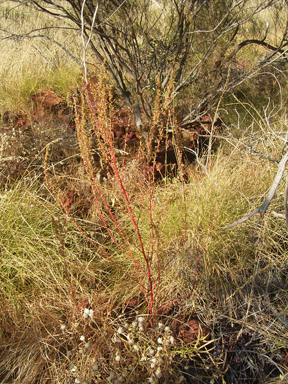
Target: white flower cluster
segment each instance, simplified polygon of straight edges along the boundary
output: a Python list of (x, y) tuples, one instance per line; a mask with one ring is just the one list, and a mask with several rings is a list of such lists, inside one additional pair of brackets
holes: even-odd
[[(157, 337), (152, 339), (144, 333), (146, 317), (138, 315), (133, 322), (129, 324), (126, 322), (120, 325), (111, 340), (115, 343), (119, 343), (123, 342), (132, 345), (129, 348), (132, 354), (135, 354), (136, 360), (141, 363), (147, 365), (153, 374), (148, 379), (148, 383), (157, 383), (163, 376), (162, 370), (167, 359), (172, 359), (175, 340), (169, 327), (160, 322), (154, 327)], [(122, 358), (118, 351), (115, 356), (115, 361), (119, 363)], [(109, 380), (113, 380), (111, 376)], [(118, 383), (117, 379), (114, 383)]]
[(121, 384), (124, 380), (128, 373), (125, 371), (118, 375), (114, 373), (116, 372), (111, 372), (109, 376), (106, 379), (108, 383), (119, 384)]
[(143, 316), (139, 316), (138, 319), (139, 332), (140, 331), (144, 331), (144, 327), (143, 326), (145, 319)]
[[(79, 372), (79, 368), (71, 362), (71, 364), (70, 369), (74, 376), (76, 376), (74, 382), (74, 383), (79, 384), (88, 384), (89, 380), (88, 381), (84, 379), (84, 381), (79, 378), (82, 376), (80, 370)], [(87, 340), (86, 339), (84, 335), (81, 335), (79, 338), (80, 344), (81, 342), (80, 347), (78, 351), (80, 354), (84, 354), (85, 349), (86, 347), (86, 349), (90, 347), (90, 343), (85, 341)], [(95, 357), (91, 362), (91, 377), (95, 378), (95, 377), (98, 373), (98, 366), (95, 362)], [(67, 351), (67, 358), (71, 359), (71, 351)]]
[[(155, 323), (151, 327), (147, 316), (137, 314), (134, 319), (130, 322), (118, 319), (117, 323), (114, 322), (114, 333), (109, 334), (110, 351), (109, 368), (102, 367), (103, 361), (98, 356), (91, 359), (91, 353), (93, 349), (92, 337), (83, 332), (77, 335), (77, 348), (67, 352), (67, 357), (70, 362), (71, 372), (74, 377), (75, 383), (86, 384), (93, 380), (96, 382), (104, 377), (108, 384), (124, 384), (129, 376), (129, 380), (134, 378), (138, 380), (138, 371), (137, 366), (147, 372), (146, 378), (143, 377), (143, 383), (149, 383), (156, 384), (165, 379), (171, 362), (175, 353), (177, 353), (174, 337), (170, 328), (161, 322)], [(94, 319), (94, 311), (88, 308), (84, 308), (81, 313), (82, 319), (85, 319), (85, 326)], [(86, 371), (82, 373), (82, 366), (75, 365), (74, 356), (78, 358), (81, 354), (81, 359), (76, 361), (87, 361), (90, 368), (90, 374)], [(68, 336), (70, 333), (64, 324), (59, 324), (63, 334)], [(182, 382), (175, 380), (177, 384)]]
[(83, 318), (85, 319), (89, 319), (89, 317), (92, 321), (94, 317), (94, 311), (91, 309), (85, 308), (83, 314)]

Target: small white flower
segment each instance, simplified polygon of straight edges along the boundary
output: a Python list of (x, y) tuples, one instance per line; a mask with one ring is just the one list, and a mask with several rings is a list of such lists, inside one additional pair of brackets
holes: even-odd
[(163, 341), (161, 337), (160, 336), (157, 340), (158, 344), (163, 344)]
[(170, 342), (173, 346), (175, 340), (173, 336), (170, 336)]
[(109, 376), (108, 375), (107, 379), (109, 382), (116, 377), (115, 373), (113, 372), (111, 372)]
[(161, 368), (157, 368), (156, 372), (155, 373), (156, 376), (159, 380), (162, 376), (162, 373), (160, 369)]
[(158, 325), (159, 328), (162, 328), (163, 327), (163, 323), (159, 322)]
[(83, 317), (86, 318), (88, 318), (90, 314), (90, 312), (88, 308), (85, 308), (83, 313)]
[(98, 365), (93, 365), (92, 367), (93, 371), (97, 371), (98, 369)]
[(139, 325), (139, 331), (142, 332), (144, 331), (144, 329), (141, 323)]
[(86, 344), (85, 342), (85, 348), (89, 348), (90, 344), (88, 341)]
[(90, 309), (89, 311), (89, 315), (92, 320), (94, 316), (94, 310)]
[(64, 324), (61, 324), (61, 330), (65, 330), (65, 328), (66, 328)]
[(82, 354), (83, 353), (83, 349), (79, 349), (79, 353)]
[(83, 341), (81, 342), (85, 341), (85, 336), (83, 334), (80, 338), (80, 341)]
[(145, 318), (143, 317), (138, 317), (138, 321), (139, 323), (143, 323), (145, 320)]
[(127, 337), (128, 343), (131, 344), (132, 344), (134, 340), (132, 335), (130, 334), (128, 334)]
[(159, 358), (161, 359), (158, 359), (158, 364), (163, 364), (163, 359)]
[(134, 344), (133, 347), (134, 350), (137, 351), (139, 350), (139, 346), (136, 344)]
[(158, 347), (157, 348), (158, 353), (159, 352), (163, 350), (164, 349), (160, 346)]
[(121, 342), (120, 338), (115, 334), (114, 335), (112, 340), (117, 343)]
[(121, 327), (119, 327), (117, 331), (119, 335), (120, 334), (123, 334), (124, 332), (123, 328)]
[(151, 363), (150, 367), (153, 369), (155, 367), (155, 363)]
[(71, 370), (72, 372), (76, 372), (77, 367), (76, 366), (72, 366)]
[(121, 358), (120, 355), (116, 355), (115, 359), (118, 363), (119, 362)]
[(81, 382), (76, 378), (75, 380), (75, 384), (76, 382), (77, 384)]
[(148, 352), (149, 355), (154, 355), (155, 351), (150, 347), (147, 352)]
[(170, 329), (167, 325), (165, 328), (165, 332), (169, 332), (170, 330)]
[(138, 322), (133, 322), (132, 325), (133, 328), (136, 328), (138, 324), (136, 323)]

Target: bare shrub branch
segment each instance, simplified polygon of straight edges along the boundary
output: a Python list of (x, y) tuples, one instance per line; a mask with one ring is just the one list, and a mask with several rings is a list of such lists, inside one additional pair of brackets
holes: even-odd
[[(78, 1), (72, 0), (61, 2), (51, 0), (39, 1), (31, 0), (27, 1), (13, 0), (22, 6), (47, 14), (56, 19), (72, 25), (81, 34), (83, 46), (82, 65), (84, 69), (85, 82), (87, 79), (87, 66), (86, 59), (88, 48), (99, 63), (104, 63), (114, 81), (116, 93), (120, 93), (134, 113), (138, 131), (145, 129), (143, 122), (151, 119), (153, 102), (156, 89), (156, 79), (158, 75), (164, 92), (172, 73), (175, 84), (174, 92), (170, 102), (178, 101), (181, 105), (181, 114), (180, 125), (191, 123), (216, 108), (223, 92), (230, 92), (276, 60), (286, 60), (287, 44), (287, 25), (279, 18), (283, 24), (283, 32), (277, 42), (273, 42), (272, 26), (267, 25), (260, 39), (254, 38), (244, 31), (249, 31), (250, 25), (257, 25), (261, 35), (261, 14), (265, 11), (276, 12), (279, 5), (285, 13), (286, 4), (279, 0), (262, 0), (254, 4), (246, 0), (235, 2), (229, 0), (221, 1), (181, 1), (153, 2), (146, 0), (134, 2), (128, 0), (120, 1), (111, 0), (103, 2)], [(252, 67), (234, 71), (227, 84), (227, 73), (233, 62), (238, 60), (237, 53), (253, 44), (271, 50), (270, 55), (260, 50)], [(13, 32), (9, 28), (2, 31), (3, 36), (13, 38)], [(192, 96), (182, 98), (187, 92)], [(33, 30), (25, 32), (30, 36)]]

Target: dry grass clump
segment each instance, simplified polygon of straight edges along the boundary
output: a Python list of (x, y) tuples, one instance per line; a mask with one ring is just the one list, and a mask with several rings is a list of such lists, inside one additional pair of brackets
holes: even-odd
[(6, 330), (8, 321), (11, 321), (9, 339), (2, 344), (0, 370), (2, 383), (8, 383), (12, 381), (16, 383), (54, 383), (58, 382), (77, 383), (156, 383), (163, 380), (168, 383), (184, 381), (185, 364), (190, 358), (209, 351), (211, 342), (201, 335), (197, 340), (197, 333), (193, 342), (184, 344), (173, 336), (173, 327), (160, 321), (148, 327), (149, 319), (135, 311), (128, 314), (116, 315), (109, 303), (103, 304), (100, 296), (94, 298), (94, 302), (88, 303), (84, 300), (77, 305), (73, 300), (66, 306), (54, 296), (53, 303), (47, 298), (33, 304), (28, 301), (23, 306), (30, 316), (16, 323), (15, 319), (10, 319), (8, 311), (6, 313)]
[[(263, 220), (258, 223), (256, 218), (229, 231), (219, 232), (220, 228), (240, 218), (261, 204), (277, 170), (276, 165), (264, 158), (247, 156), (241, 146), (241, 137), (236, 139), (233, 152), (223, 146), (205, 162), (200, 159), (184, 182), (180, 157), (177, 174), (158, 181), (154, 179), (157, 136), (143, 140), (138, 154), (131, 156), (115, 148), (112, 123), (114, 115), (107, 85), (99, 83), (94, 94), (102, 109), (99, 114), (91, 100), (87, 107), (84, 96), (76, 114), (76, 125), (83, 166), (78, 155), (77, 164), (70, 165), (70, 173), (63, 173), (55, 166), (62, 161), (53, 150), (53, 144), (45, 146), (46, 152), (44, 163), (46, 185), (41, 185), (44, 176), (28, 168), (20, 181), (2, 187), (0, 200), (1, 288), (1, 315), (0, 382), (7, 383), (118, 383), (202, 383), (265, 382), (287, 372), (287, 232), (284, 222), (270, 212), (282, 213), (283, 184)], [(155, 133), (164, 133), (160, 96), (154, 111), (159, 112), (153, 128)], [(270, 143), (277, 155), (277, 141), (274, 136)], [(262, 125), (257, 133), (266, 131)], [(94, 144), (100, 155), (96, 158)], [(206, 172), (201, 174), (204, 162)]]
[[(54, 202), (43, 198), (46, 192), (24, 181), (14, 186), (12, 191), (4, 191), (0, 201), (1, 217), (1, 350), (0, 377), (2, 383), (48, 383), (65, 382), (69, 383), (122, 382), (143, 382), (143, 378), (150, 378), (150, 382), (155, 382), (162, 377), (181, 378), (182, 374), (170, 366), (174, 355), (178, 354), (179, 347), (170, 329), (159, 324), (149, 328), (149, 317), (138, 313), (143, 306), (141, 301), (126, 315), (116, 301), (124, 294), (128, 298), (127, 286), (120, 290), (119, 273), (111, 269), (107, 263), (102, 263), (96, 252), (91, 250), (59, 210)], [(189, 345), (180, 350), (189, 352)]]
[[(159, 232), (158, 244), (159, 260), (172, 260), (162, 276), (157, 301), (158, 306), (165, 305), (151, 324), (140, 287), (102, 257), (100, 252), (85, 240), (66, 214), (61, 211), (53, 199), (47, 200), (47, 191), (37, 189), (27, 181), (18, 184), (9, 192), (2, 191), (1, 201), (1, 305), (1, 356), (0, 375), (2, 383), (54, 383), (58, 382), (85, 383), (201, 382), (209, 382), (213, 376), (215, 382), (252, 379), (265, 382), (273, 375), (285, 374), (285, 352), (287, 348), (287, 294), (287, 275), (286, 232), (282, 221), (269, 212), (282, 209), (276, 198), (260, 226), (254, 220), (228, 232), (219, 232), (218, 229), (259, 205), (275, 173), (275, 165), (235, 153), (229, 156), (219, 153), (212, 159), (209, 176), (195, 173), (185, 187), (187, 226), (187, 237), (184, 246), (178, 250), (182, 235), (184, 213), (182, 184), (175, 182), (156, 186), (153, 210), (156, 228)], [(133, 265), (124, 253), (119, 252), (108, 237), (101, 243), (98, 231), (104, 233), (95, 217), (95, 208), (86, 217), (76, 219), (89, 236), (123, 267), (132, 273)], [(196, 315), (209, 330), (210, 340), (199, 333), (196, 339), (184, 342), (173, 323), (177, 318), (185, 323)], [(149, 238), (149, 212), (144, 208), (136, 214), (144, 242)], [(115, 201), (113, 209), (116, 217), (133, 241), (135, 236), (125, 213)], [(133, 185), (134, 209), (140, 201), (142, 205), (147, 203), (142, 190)], [(76, 181), (85, 185), (85, 177)], [(185, 297), (171, 305), (165, 304)]]
[[(154, 146), (150, 147), (143, 141), (137, 155), (129, 156), (114, 146), (111, 118), (114, 114), (105, 84), (95, 94), (102, 108), (100, 118), (90, 103), (91, 116), (84, 99), (76, 117), (77, 132), (83, 165), (79, 157), (64, 174), (58, 166), (62, 162), (52, 144), (43, 146), (46, 186), (40, 184), (44, 175), (27, 166), (20, 181), (3, 185), (0, 199), (1, 221), (1, 324), (0, 379), (3, 383), (81, 383), (208, 382), (212, 379), (217, 383), (250, 380), (254, 383), (264, 382), (275, 376), (284, 375), (287, 369), (287, 250), (286, 229), (282, 221), (271, 214), (272, 210), (282, 213), (282, 186), (262, 222), (258, 223), (256, 218), (229, 231), (219, 232), (220, 228), (240, 218), (261, 204), (277, 170), (276, 165), (264, 158), (248, 156), (242, 149), (241, 137), (236, 138), (234, 151), (219, 147), (217, 154), (210, 154), (210, 159), (198, 164), (184, 182), (180, 161), (178, 175), (155, 181)], [(275, 135), (270, 142), (276, 155), (279, 144)], [(160, 119), (155, 122), (155, 132), (164, 132)], [(10, 147), (3, 140), (3, 155), (7, 155)], [(263, 119), (257, 133), (265, 132)], [(204, 162), (206, 172), (201, 174)], [(96, 158), (94, 144), (99, 154)]]
[[(81, 81), (79, 64), (81, 55), (81, 44), (79, 34), (67, 25), (65, 29), (60, 28), (59, 19), (55, 27), (55, 20), (46, 15), (34, 12), (30, 8), (18, 7), (12, 2), (3, 2), (0, 6), (1, 30), (0, 99), (0, 113), (2, 114), (7, 111), (17, 113), (27, 113), (31, 107), (30, 96), (45, 88), (51, 88), (60, 95), (64, 97), (75, 90)], [(77, 62), (67, 54), (68, 50)], [(60, 47), (65, 47), (66, 52)]]
[[(278, 168), (267, 157), (279, 157), (287, 129), (287, 117), (277, 118), (278, 111), (272, 103), (259, 112), (247, 98), (239, 98), (237, 92), (231, 96), (231, 109), (238, 108), (232, 127), (226, 127), (223, 136), (233, 147), (219, 146), (217, 153), (201, 158), (184, 181), (180, 152), (176, 153), (178, 171), (170, 177), (167, 170), (165, 180), (154, 178), (157, 167), (155, 155), (169, 125), (170, 132), (177, 128), (173, 104), (168, 102), (174, 84), (164, 96), (158, 88), (151, 125), (144, 136), (139, 131), (139, 152), (132, 148), (116, 149), (113, 122), (117, 119), (107, 78), (101, 72), (95, 87), (75, 101), (78, 148), (75, 131), (67, 138), (62, 126), (45, 123), (32, 125), (27, 132), (15, 127), (9, 132), (3, 124), (0, 142), (0, 306), (0, 382), (4, 384), (77, 383), (85, 384), (108, 383), (269, 383), (288, 381), (287, 289), (288, 285), (287, 229), (283, 219), (272, 212), (283, 213), (283, 184), (262, 221), (255, 219), (222, 233), (219, 229), (246, 215), (262, 203)], [(63, 99), (79, 85), (79, 68), (49, 40), (30, 36), (24, 39), (1, 40), (3, 59), (0, 68), (0, 111), (27, 111), (27, 99), (43, 87), (53, 88)], [(6, 9), (1, 5), (2, 18), (17, 35), (28, 29), (53, 25), (46, 15), (31, 16), (22, 11)], [(59, 29), (51, 29), (48, 36), (59, 41), (78, 58), (77, 36)], [(261, 156), (250, 157), (246, 149)], [(176, 134), (173, 143), (178, 151)]]

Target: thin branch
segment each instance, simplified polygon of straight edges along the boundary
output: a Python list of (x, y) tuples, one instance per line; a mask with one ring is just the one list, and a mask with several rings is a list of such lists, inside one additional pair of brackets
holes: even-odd
[(82, 6), (81, 9), (81, 35), (83, 47), (83, 51), (82, 64), (84, 68), (84, 76), (86, 85), (88, 85), (87, 73), (86, 60), (86, 51), (88, 47), (92, 37), (93, 29), (95, 23), (96, 17), (100, 3), (101, 0), (98, 0), (97, 4), (94, 10), (93, 16), (90, 28), (90, 32), (86, 43), (85, 41), (84, 34), (85, 26), (83, 12), (84, 14), (84, 9), (86, 1), (87, 0), (83, 0)]
[[(283, 157), (279, 163), (278, 167), (278, 171), (275, 177), (271, 187), (266, 198), (264, 202), (261, 206), (257, 208), (248, 215), (241, 219), (225, 227), (220, 229), (220, 231), (223, 231), (234, 227), (245, 222), (255, 215), (255, 214), (260, 213), (260, 220), (264, 215), (271, 201), (282, 178), (283, 174), (285, 170), (286, 164), (288, 160), (288, 152), (286, 152), (286, 153)], [(285, 202), (286, 200), (285, 212), (286, 214), (287, 200), (287, 193), (285, 193)], [(287, 213), (286, 218), (288, 215)]]
[(288, 205), (287, 207), (288, 200), (287, 202), (288, 198), (288, 177), (287, 179), (285, 188), (284, 197), (284, 203), (285, 213), (286, 225), (288, 229)]
[(288, 43), (285, 44), (281, 47), (275, 47), (268, 43), (262, 40), (253, 39), (249, 39), (244, 41), (239, 44), (238, 45), (233, 52), (233, 55), (237, 53), (240, 49), (247, 45), (252, 44), (260, 45), (270, 50), (284, 54), (287, 52), (287, 48), (286, 50), (284, 49), (283, 48), (288, 45)]

